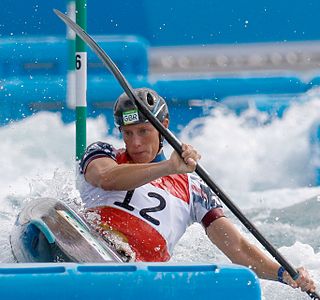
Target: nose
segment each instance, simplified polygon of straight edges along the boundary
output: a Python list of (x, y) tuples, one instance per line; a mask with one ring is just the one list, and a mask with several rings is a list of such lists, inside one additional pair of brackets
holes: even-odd
[(136, 148), (140, 147), (143, 143), (142, 144), (142, 139), (138, 134), (134, 134), (131, 141), (132, 142), (132, 146), (136, 147)]

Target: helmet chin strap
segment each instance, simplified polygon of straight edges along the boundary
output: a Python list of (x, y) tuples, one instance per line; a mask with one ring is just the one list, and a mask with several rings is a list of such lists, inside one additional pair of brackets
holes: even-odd
[(165, 160), (166, 160), (166, 158), (163, 151), (163, 144), (164, 138), (159, 133), (159, 149), (157, 155), (155, 157), (151, 162), (151, 163), (154, 162), (159, 162)]
[(163, 146), (164, 139), (162, 135), (160, 133), (159, 135), (159, 148), (158, 153), (162, 150)]

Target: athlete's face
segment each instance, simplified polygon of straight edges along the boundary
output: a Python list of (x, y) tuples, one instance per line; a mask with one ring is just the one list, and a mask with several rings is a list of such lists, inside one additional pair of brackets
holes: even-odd
[[(159, 149), (159, 134), (157, 130), (148, 122), (146, 123), (131, 125), (126, 125), (121, 128), (121, 130), (128, 154), (135, 163), (148, 163), (152, 161), (158, 153)], [(168, 127), (168, 121), (167, 118), (163, 123), (164, 127)]]

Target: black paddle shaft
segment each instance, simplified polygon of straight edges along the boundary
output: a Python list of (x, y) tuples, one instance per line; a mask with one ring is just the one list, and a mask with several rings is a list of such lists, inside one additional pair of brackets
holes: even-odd
[[(176, 151), (181, 155), (182, 151), (182, 143), (156, 118), (153, 115), (135, 93), (133, 89), (113, 61), (97, 43), (78, 25), (67, 16), (58, 10), (54, 9), (55, 14), (71, 28), (75, 31), (75, 32), (97, 55), (109, 70), (116, 78), (128, 96), (136, 105), (142, 113)], [(267, 250), (288, 272), (292, 278), (296, 278), (300, 275), (295, 268), (269, 243), (259, 231), (244, 215), (240, 210), (230, 199), (224, 192), (211, 178), (207, 171), (198, 163), (195, 171), (200, 177), (215, 193), (230, 210)], [(320, 298), (316, 292), (307, 292), (312, 299), (320, 300)]]

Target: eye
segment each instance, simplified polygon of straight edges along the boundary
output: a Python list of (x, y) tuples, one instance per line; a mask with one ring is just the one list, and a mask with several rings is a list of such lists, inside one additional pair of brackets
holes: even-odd
[(139, 134), (142, 135), (146, 135), (148, 132), (148, 130), (144, 128), (143, 128), (139, 130)]
[(131, 131), (127, 131), (123, 130), (122, 133), (124, 138), (128, 138), (132, 136), (132, 132)]

